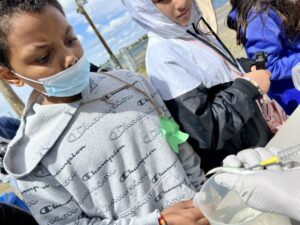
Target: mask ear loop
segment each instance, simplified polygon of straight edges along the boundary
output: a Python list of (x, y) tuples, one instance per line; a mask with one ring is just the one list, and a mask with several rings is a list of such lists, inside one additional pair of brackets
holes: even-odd
[[(23, 76), (16, 72), (12, 70), (10, 70), (12, 73), (18, 77), (30, 82), (32, 82), (43, 86), (44, 88), (44, 84), (42, 82), (28, 78)], [(47, 96), (49, 96), (46, 92), (39, 90), (38, 90), (34, 88), (35, 90)]]
[(9, 70), (18, 77), (23, 79), (27, 81), (33, 82), (37, 84), (43, 85), (43, 83), (29, 78), (23, 76), (12, 70)]
[[(213, 30), (206, 20), (201, 16), (199, 20), (199, 24), (201, 20), (202, 21), (206, 27), (207, 27), (209, 31), (209, 32), (205, 34), (212, 34), (219, 43), (227, 53), (228, 54), (230, 59), (227, 59), (228, 57), (224, 55), (224, 54), (220, 52), (221, 55), (235, 67), (241, 72), (244, 74), (246, 73), (240, 64), (232, 54), (231, 52), (219, 37)], [(200, 38), (194, 36), (196, 35), (194, 34), (189, 30), (187, 30), (187, 33), (191, 34), (193, 36), (198, 39)], [(193, 28), (196, 29), (195, 31), (197, 34), (197, 28), (194, 24)], [(211, 46), (209, 43), (210, 46), (218, 52), (220, 51), (216, 50), (214, 46)], [(201, 36), (200, 34), (199, 36)]]

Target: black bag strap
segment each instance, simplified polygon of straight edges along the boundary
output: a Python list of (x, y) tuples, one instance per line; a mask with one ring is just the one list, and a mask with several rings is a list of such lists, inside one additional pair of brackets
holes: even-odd
[(225, 50), (231, 58), (232, 60), (236, 62), (236, 60), (234, 56), (233, 56), (231, 52), (224, 43), (215, 32), (208, 23), (202, 16), (200, 20), (202, 20), (207, 27), (208, 27), (210, 31), (221, 45)]
[(193, 32), (189, 30), (187, 30), (187, 34), (188, 33), (195, 38), (203, 42), (211, 48), (213, 49), (221, 55), (233, 66), (240, 71), (244, 72), (240, 65), (230, 51), (218, 36), (213, 30), (207, 22), (202, 16), (200, 20), (200, 21), (202, 20), (207, 27), (216, 39), (220, 45), (221, 45), (228, 55), (227, 55), (221, 50), (213, 44), (201, 36), (195, 25), (193, 25), (194, 29), (196, 33)]

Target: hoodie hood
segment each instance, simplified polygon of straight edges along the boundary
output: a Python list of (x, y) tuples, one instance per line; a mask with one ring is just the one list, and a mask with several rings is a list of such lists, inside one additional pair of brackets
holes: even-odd
[(135, 21), (144, 28), (149, 31), (149, 36), (153, 35), (157, 35), (166, 38), (175, 38), (190, 37), (190, 35), (186, 32), (188, 29), (193, 30), (192, 24), (198, 25), (199, 21), (201, 17), (201, 13), (194, 1), (193, 8), (192, 17), (189, 26), (182, 26), (177, 24), (170, 19), (159, 10), (154, 4), (151, 0), (121, 0)]
[(38, 91), (33, 90), (26, 107), (24, 111), (24, 115), (21, 121), (21, 124), (17, 133), (13, 140), (9, 144), (4, 159), (4, 168), (10, 175), (16, 178), (20, 178), (30, 173), (34, 169), (53, 146), (68, 125), (79, 106), (80, 102), (78, 102), (67, 104), (59, 104), (43, 106), (42, 103), (43, 97)]

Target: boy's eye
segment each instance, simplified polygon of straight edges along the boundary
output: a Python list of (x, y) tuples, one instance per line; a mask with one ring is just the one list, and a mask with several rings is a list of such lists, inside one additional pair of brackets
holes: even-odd
[(165, 0), (153, 0), (151, 1), (155, 4), (163, 2)]
[(77, 41), (77, 37), (73, 37), (72, 39), (66, 41), (65, 44), (67, 45), (71, 45)]
[(48, 55), (44, 55), (40, 57), (36, 60), (37, 63), (42, 64), (48, 62), (50, 55), (51, 54), (46, 54)]

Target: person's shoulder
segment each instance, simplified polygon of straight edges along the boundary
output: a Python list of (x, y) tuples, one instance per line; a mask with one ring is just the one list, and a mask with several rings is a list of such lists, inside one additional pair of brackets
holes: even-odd
[(236, 9), (234, 9), (230, 11), (228, 15), (228, 17), (234, 20), (237, 20), (238, 13)]
[(268, 12), (268, 16), (278, 24), (281, 25), (283, 21), (282, 20), (279, 15), (278, 12), (273, 9), (270, 9)]
[(98, 77), (104, 77), (115, 76), (122, 79), (123, 78), (125, 79), (130, 78), (136, 76), (138, 76), (137, 73), (134, 72), (126, 69), (115, 69), (117, 70), (113, 70), (102, 72), (91, 72), (91, 78), (94, 79)]
[(129, 70), (124, 69), (121, 69), (117, 70), (113, 70), (105, 72), (103, 72), (91, 73), (91, 78), (93, 81), (98, 83), (100, 79), (101, 80), (102, 80), (106, 78), (115, 79), (113, 80), (119, 79), (125, 82), (127, 82), (133, 84), (134, 82), (144, 80), (144, 78), (139, 74)]
[(186, 53), (188, 54), (186, 47), (183, 46), (178, 39), (162, 39), (164, 38), (158, 39), (157, 37), (157, 40), (149, 41), (149, 42), (146, 55), (146, 62), (147, 70), (148, 70), (154, 67), (159, 67), (163, 65), (167, 62), (178, 62)]
[(147, 52), (148, 56), (149, 54), (151, 55), (156, 54), (154, 55), (160, 54), (159, 57), (164, 56), (165, 56), (165, 53), (170, 53), (174, 52), (174, 49), (176, 45), (176, 39), (167, 39), (159, 37), (152, 37), (154, 38), (150, 38), (148, 44)]
[(171, 39), (164, 38), (159, 36), (151, 36), (153, 37), (149, 37), (148, 46), (148, 47), (151, 46), (160, 46), (169, 45)]
[(272, 20), (276, 23), (281, 25), (282, 22), (279, 15), (278, 16), (278, 12), (271, 8), (270, 9), (261, 11), (257, 11), (256, 9), (251, 9), (249, 12), (248, 19), (251, 20), (257, 19), (266, 21), (267, 20)]
[(100, 85), (94, 85), (99, 87), (100, 87), (100, 89), (108, 91), (117, 88), (113, 85), (117, 84), (115, 82), (120, 83), (117, 81), (123, 82), (125, 86), (125, 84), (129, 84), (144, 90), (149, 89), (148, 84), (149, 86), (149, 83), (145, 76), (129, 70), (123, 69), (119, 69), (121, 70), (114, 70), (95, 74), (95, 73), (90, 75), (92, 76), (96, 76), (96, 79), (99, 79), (99, 76), (104, 82)]

